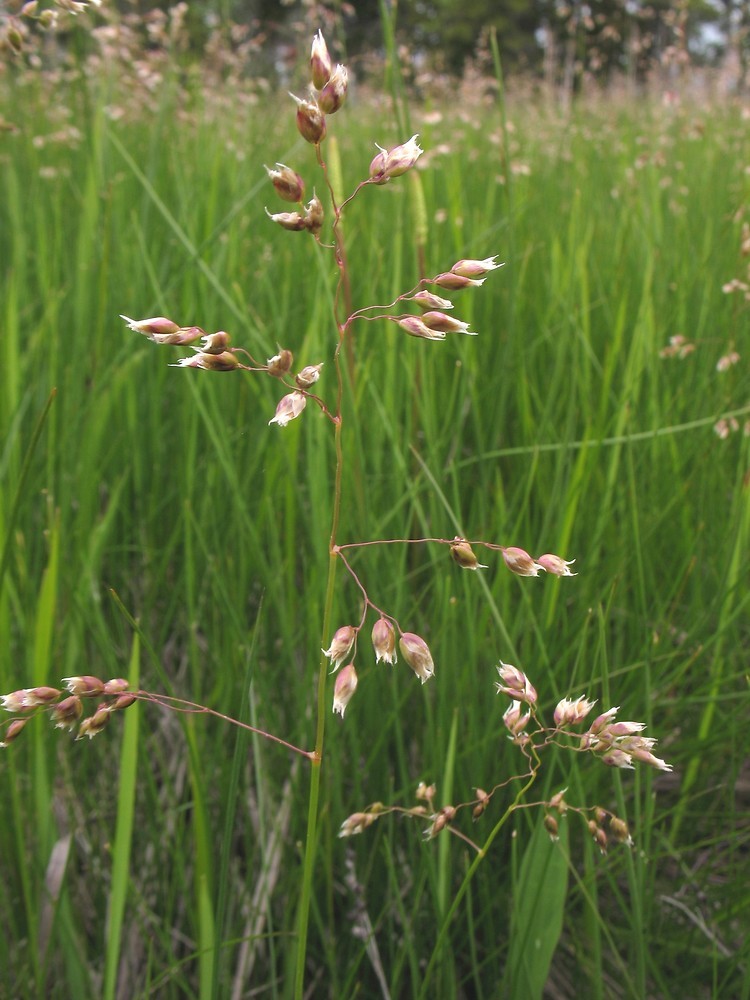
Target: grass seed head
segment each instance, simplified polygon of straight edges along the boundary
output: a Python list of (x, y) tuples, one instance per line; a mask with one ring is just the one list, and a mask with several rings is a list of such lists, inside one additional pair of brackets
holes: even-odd
[(531, 717), (530, 712), (522, 713), (521, 708), (522, 702), (514, 698), (503, 716), (503, 723), (508, 730), (512, 737), (516, 737), (526, 729)]
[(572, 572), (569, 568), (575, 560), (571, 560), (567, 561), (556, 555), (550, 553), (546, 553), (536, 559), (536, 564), (549, 573), (559, 576), (574, 576), (578, 574)]
[(276, 192), (282, 200), (294, 203), (302, 202), (304, 195), (304, 183), (300, 175), (291, 168), (278, 162), (275, 168), (265, 168)]
[(27, 689), (23, 689), (0, 696), (1, 707), (12, 713), (29, 710), (52, 703), (58, 699), (61, 693), (58, 689), (44, 686)]
[(290, 94), (297, 104), (296, 123), (301, 136), (310, 144), (319, 145), (326, 136), (326, 122), (324, 114), (316, 102), (298, 98), (294, 95)]
[(589, 701), (583, 696), (574, 700), (565, 698), (558, 703), (554, 711), (554, 717), (555, 725), (559, 727), (576, 724), (584, 720), (591, 711), (596, 703)]
[(50, 716), (55, 728), (72, 731), (77, 724), (83, 713), (83, 704), (80, 698), (76, 695), (72, 695), (56, 703), (51, 709)]
[(454, 308), (451, 301), (436, 295), (426, 290), (422, 290), (410, 297), (409, 301), (413, 301), (421, 308), (427, 310), (445, 310)]
[(0, 741), (0, 748), (6, 748), (18, 737), (30, 719), (26, 719), (14, 719), (9, 722)]
[(602, 854), (606, 854), (607, 852), (608, 838), (604, 830), (593, 820), (589, 820), (587, 825), (590, 833), (594, 841), (599, 848)]
[(406, 632), (402, 634), (399, 640), (399, 646), (406, 662), (412, 668), (423, 684), (434, 675), (434, 663), (429, 648), (424, 640), (418, 635)]
[(346, 625), (339, 628), (335, 632), (328, 650), (321, 650), (330, 661), (334, 672), (340, 667), (351, 651), (357, 635), (357, 629), (350, 625)]
[(407, 142), (394, 147), (390, 150), (386, 150), (376, 144), (379, 152), (370, 163), (369, 176), (372, 183), (379, 184), (385, 183), (394, 177), (401, 176), (413, 167), (424, 151), (417, 145), (418, 134), (414, 134)]
[(318, 234), (321, 230), (324, 217), (324, 211), (322, 203), (315, 193), (305, 208), (305, 227), (314, 235)]
[(381, 658), (385, 663), (394, 664), (397, 662), (395, 629), (391, 622), (382, 617), (375, 624), (372, 631), (372, 642), (376, 657), (376, 663), (380, 663)]
[(356, 690), (358, 682), (357, 674), (354, 664), (350, 663), (340, 671), (336, 678), (334, 688), (333, 713), (339, 713), (343, 718), (346, 709)]
[(523, 702), (531, 706), (535, 705), (537, 700), (537, 692), (533, 685), (525, 674), (514, 666), (500, 661), (497, 669), (500, 676), (500, 682), (496, 682), (497, 693), (506, 695), (517, 701)]
[(338, 836), (341, 838), (359, 834), (369, 827), (378, 817), (377, 813), (367, 812), (358, 812), (351, 815), (345, 819), (341, 825)]
[(318, 30), (312, 42), (310, 61), (311, 75), (311, 80), (314, 87), (319, 90), (325, 87), (329, 80), (332, 72), (333, 64), (322, 32)]
[(111, 712), (108, 705), (100, 705), (94, 713), (94, 714), (83, 719), (80, 724), (76, 740), (81, 740), (85, 736), (91, 739), (102, 731), (110, 721), (111, 716)]
[(279, 353), (267, 361), (268, 373), (276, 377), (281, 377), (287, 374), (291, 369), (294, 359), (291, 350), (279, 348)]
[(286, 212), (271, 214), (266, 207), (265, 212), (271, 220), (285, 229), (289, 231), (302, 231), (308, 228), (305, 216), (298, 212)]
[(546, 813), (544, 817), (544, 826), (553, 842), (559, 840), (559, 832), (558, 821), (553, 815)]
[(524, 549), (514, 546), (501, 548), (501, 554), (508, 569), (516, 575), (524, 577), (536, 577), (542, 567)]
[(300, 392), (294, 392), (282, 397), (277, 406), (274, 417), (269, 421), (269, 425), (275, 423), (280, 427), (284, 427), (292, 420), (298, 417), (303, 411), (306, 405), (306, 397)]
[(230, 334), (224, 331), (219, 331), (212, 334), (207, 334), (202, 337), (202, 345), (200, 349), (202, 353), (209, 354), (222, 354), (229, 346), (231, 342), (231, 338)]
[(472, 279), (452, 272), (445, 272), (438, 275), (433, 281), (433, 283), (448, 290), (460, 290), (469, 287), (476, 287), (480, 286), (484, 283), (485, 278)]
[(64, 678), (62, 679), (62, 683), (70, 694), (81, 697), (97, 696), (105, 692), (105, 684), (98, 677), (87, 675)]
[(476, 570), (480, 568), (488, 568), (484, 564), (479, 564), (478, 559), (470, 545), (463, 539), (456, 537), (450, 545), (450, 554), (454, 562), (461, 568), (471, 570)]
[(489, 272), (502, 266), (496, 262), (496, 255), (482, 260), (466, 259), (459, 260), (451, 269), (451, 273), (470, 279), (481, 277)]
[(345, 101), (348, 87), (348, 72), (345, 66), (339, 64), (335, 68), (327, 82), (317, 95), (317, 103), (324, 114), (332, 114), (339, 110)]
[(469, 329), (469, 324), (461, 321), (440, 311), (428, 311), (422, 315), (422, 322), (429, 328), (436, 331), (441, 331), (445, 333), (458, 333), (473, 336), (477, 335)]
[(316, 365), (307, 366), (300, 371), (295, 377), (295, 382), (298, 387), (302, 389), (308, 389), (320, 379), (320, 371), (324, 363), (322, 362)]
[(434, 341), (439, 340), (444, 340), (446, 336), (445, 332), (432, 329), (426, 325), (420, 317), (414, 316), (404, 316), (395, 321), (403, 329), (411, 336)]

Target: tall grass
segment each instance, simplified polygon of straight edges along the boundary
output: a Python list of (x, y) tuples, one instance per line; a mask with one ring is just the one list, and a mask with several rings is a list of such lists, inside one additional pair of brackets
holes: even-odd
[[(563, 996), (748, 996), (746, 724), (748, 443), (739, 431), (720, 441), (711, 427), (724, 412), (747, 412), (747, 359), (719, 374), (715, 362), (747, 333), (747, 303), (721, 286), (744, 273), (739, 212), (747, 209), (750, 144), (740, 108), (578, 107), (569, 118), (510, 100), (505, 131), (497, 106), (478, 97), (475, 110), (444, 108), (441, 122), (410, 109), (430, 162), (420, 176), (428, 209), (427, 272), (437, 273), (459, 257), (500, 253), (507, 266), (477, 297), (457, 299), (457, 311), (481, 336), (426, 345), (383, 325), (359, 337), (351, 395), (360, 418), (345, 431), (346, 470), (340, 539), (460, 535), (577, 557), (575, 581), (517, 580), (495, 562), (485, 574), (462, 574), (439, 547), (362, 549), (355, 564), (371, 595), (426, 637), (436, 658), (436, 680), (422, 689), (404, 670), (361, 665), (359, 690), (343, 725), (328, 725), (306, 974), (312, 996), (534, 996), (547, 981)], [(61, 85), (53, 103), (39, 81), (6, 95), (3, 114), (19, 128), (3, 140), (0, 240), (3, 323), (0, 374), (0, 539), (9, 555), (0, 593), (0, 691), (82, 674), (138, 675), (143, 686), (195, 700), (312, 748), (314, 679), (328, 555), (332, 439), (312, 412), (279, 434), (266, 427), (278, 397), (267, 381), (168, 368), (173, 357), (121, 329), (118, 313), (168, 314), (231, 334), (263, 358), (280, 343), (311, 362), (331, 356), (331, 262), (306, 239), (269, 226), (263, 161), (301, 162), (311, 151), (289, 141), (289, 109), (271, 100), (222, 108), (187, 94), (166, 79), (156, 115), (108, 117), (118, 81)], [(144, 705), (89, 745), (55, 737), (39, 719), (2, 757), (0, 993), (12, 997), (289, 995), (309, 773), (285, 751), (205, 717), (185, 720)], [(437, 782), (439, 803), (465, 800), (519, 770), (492, 686), (499, 658), (523, 665), (546, 705), (583, 692), (650, 724), (675, 774), (615, 772), (562, 754), (549, 757), (535, 799), (567, 787), (569, 801), (613, 807), (629, 823), (637, 845), (601, 856), (573, 815), (565, 824), (564, 850), (548, 843), (538, 809), (515, 811), (468, 883), (472, 854), (458, 837), (423, 843), (420, 828), (389, 815), (358, 839), (338, 840), (340, 821), (372, 801), (413, 805), (417, 782)], [(364, 192), (345, 221), (355, 306), (390, 300), (418, 279), (412, 205), (407, 184)], [(363, 94), (337, 135), (347, 187), (366, 174), (374, 143), (393, 144), (381, 108)], [(359, 593), (339, 573), (334, 618), (343, 623), (359, 615)], [(58, 130), (62, 106), (85, 140), (36, 141)], [(511, 798), (464, 831), (482, 843)], [(697, 345), (685, 359), (659, 357), (676, 333)]]

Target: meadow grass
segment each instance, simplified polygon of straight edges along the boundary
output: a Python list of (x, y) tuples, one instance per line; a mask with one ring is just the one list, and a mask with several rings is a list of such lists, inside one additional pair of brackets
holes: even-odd
[[(348, 393), (341, 541), (458, 535), (577, 558), (575, 580), (517, 580), (490, 551), (488, 571), (462, 574), (440, 546), (386, 546), (358, 551), (355, 565), (371, 596), (430, 641), (436, 678), (422, 688), (407, 669), (360, 662), (360, 687), (343, 721), (329, 721), (317, 835), (306, 979), (312, 996), (534, 997), (548, 981), (559, 996), (748, 996), (747, 657), (748, 439), (738, 431), (722, 441), (711, 428), (722, 413), (747, 419), (747, 302), (721, 287), (747, 271), (739, 246), (750, 186), (750, 142), (741, 107), (579, 106), (565, 120), (548, 108), (508, 102), (507, 112), (478, 96), (475, 107), (409, 108), (426, 153), (420, 177), (428, 213), (427, 273), (443, 271), (458, 258), (499, 254), (505, 265), (478, 294), (457, 296), (456, 310), (480, 335), (434, 344), (413, 340), (384, 323), (359, 330)], [(3, 114), (17, 126), (2, 142), (0, 446), (0, 691), (91, 673), (190, 699), (311, 748), (332, 497), (332, 438), (328, 424), (311, 410), (283, 431), (267, 426), (279, 396), (270, 379), (169, 368), (180, 352), (154, 347), (123, 328), (117, 314), (159, 315), (224, 330), (262, 359), (287, 346), (303, 364), (331, 359), (333, 263), (305, 234), (287, 234), (268, 223), (263, 206), (273, 200), (261, 164), (282, 161), (311, 174), (314, 152), (294, 138), (286, 103), (201, 100), (177, 75), (162, 86), (155, 113), (105, 114), (121, 98), (116, 79), (58, 82), (53, 101), (39, 79), (6, 92)], [(207, 717), (183, 717), (141, 704), (92, 742), (71, 742), (37, 719), (2, 756), (0, 994), (10, 997), (286, 997), (291, 988), (310, 767), (279, 747)], [(411, 806), (418, 781), (436, 782), (438, 804), (466, 801), (526, 767), (505, 735), (494, 667), (502, 657), (528, 672), (549, 715), (559, 697), (584, 694), (648, 724), (675, 773), (623, 772), (552, 750), (529, 800), (538, 803), (565, 786), (572, 804), (610, 807), (629, 823), (636, 845), (601, 855), (574, 814), (556, 846), (548, 839), (538, 807), (514, 811), (480, 862), (457, 836), (423, 842), (421, 824), (388, 815), (357, 839), (336, 838), (342, 820), (373, 801)], [(397, 183), (363, 193), (344, 220), (355, 306), (391, 300), (418, 280), (413, 189)], [(336, 129), (346, 190), (366, 175), (374, 145), (404, 140), (388, 127), (387, 105), (361, 94)], [(359, 593), (342, 571), (335, 592), (335, 622), (359, 619)], [(517, 791), (510, 788), (466, 834), (481, 844)], [(659, 356), (676, 334), (697, 345), (686, 358)], [(715, 363), (734, 348), (744, 356), (725, 373)]]

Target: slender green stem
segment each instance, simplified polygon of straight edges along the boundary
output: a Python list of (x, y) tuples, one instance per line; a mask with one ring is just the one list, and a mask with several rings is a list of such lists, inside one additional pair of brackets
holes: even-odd
[[(328, 670), (328, 662), (325, 655), (321, 655), (318, 669), (316, 739), (313, 756), (308, 809), (308, 816), (299, 911), (298, 939), (294, 997), (298, 1000), (302, 1000), (304, 985), (304, 975), (315, 852), (317, 844), (317, 825), (320, 791), (321, 768), (323, 758), (326, 714), (326, 693)], [(341, 440), (341, 373), (338, 358), (336, 364), (339, 383), (339, 399), (335, 429), (336, 462), (327, 583), (321, 639), (321, 649), (325, 647), (326, 640), (331, 631), (336, 571), (338, 556), (335, 547), (340, 514), (343, 455)]]
[[(294, 996), (299, 1000), (303, 997), (305, 960), (315, 852), (317, 843), (317, 823), (321, 772), (324, 744), (326, 709), (325, 703), (328, 662), (325, 656), (321, 655), (319, 664), (317, 696), (317, 716), (315, 750), (313, 755), (309, 799), (307, 829), (303, 867), (299, 915), (298, 941)], [(332, 551), (329, 557), (329, 568), (323, 622), (323, 645), (331, 627), (337, 557)]]

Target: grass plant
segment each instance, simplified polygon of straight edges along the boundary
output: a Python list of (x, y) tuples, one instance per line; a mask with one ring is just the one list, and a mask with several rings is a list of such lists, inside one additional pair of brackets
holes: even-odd
[[(429, 641), (437, 676), (423, 687), (405, 669), (358, 660), (359, 688), (341, 725), (316, 685), (321, 626), (360, 620), (361, 594), (340, 564), (328, 589), (335, 447), (329, 422), (310, 407), (281, 432), (266, 426), (280, 395), (273, 379), (171, 369), (162, 351), (123, 330), (117, 314), (171, 315), (222, 330), (262, 359), (289, 345), (299, 359), (330, 359), (336, 278), (330, 256), (306, 234), (282, 234), (264, 215), (272, 197), (260, 164), (314, 156), (289, 127), (289, 105), (202, 91), (180, 69), (169, 71), (141, 109), (115, 74), (57, 80), (18, 75), (4, 101), (0, 240), (3, 330), (0, 340), (0, 691), (58, 683), (61, 676), (129, 677), (132, 684), (194, 702), (311, 751), (322, 706), (329, 727), (313, 815), (308, 807), (309, 761), (217, 718), (133, 705), (92, 744), (56, 737), (39, 717), (1, 756), (0, 996), (286, 997), (303, 983), (312, 996), (532, 997), (544, 990), (604, 997), (748, 997), (747, 652), (748, 569), (747, 298), (731, 281), (746, 281), (750, 148), (743, 105), (581, 104), (563, 119), (546, 104), (499, 104), (478, 92), (475, 106), (408, 109), (425, 152), (418, 166), (427, 220), (407, 180), (364, 191), (344, 219), (354, 307), (392, 300), (426, 273), (436, 275), (456, 259), (501, 253), (505, 268), (455, 309), (481, 336), (427, 345), (384, 323), (358, 333), (352, 376), (343, 365), (343, 405), (360, 416), (342, 429), (340, 540), (466, 537), (577, 557), (575, 580), (516, 579), (496, 553), (474, 548), (489, 570), (468, 574), (448, 559), (446, 546), (380, 545), (356, 551), (356, 568), (372, 598)], [(421, 823), (388, 812), (359, 837), (339, 839), (341, 822), (374, 801), (413, 809), (417, 784), (436, 785), (436, 807), (465, 801), (522, 769), (493, 687), (498, 659), (519, 665), (532, 677), (548, 716), (558, 699), (585, 693), (656, 732), (674, 773), (614, 771), (582, 756), (551, 754), (521, 809), (498, 793), (477, 823), (456, 824), (473, 841), (494, 838), (484, 859), (450, 831), (424, 842)], [(390, 130), (387, 98), (361, 90), (336, 133), (344, 182), (367, 176), (375, 141), (389, 148), (406, 137)], [(563, 788), (574, 807), (600, 803), (628, 822), (636, 846), (602, 853), (573, 814), (552, 844), (539, 805)], [(305, 963), (296, 965), (301, 884), (310, 897)]]

